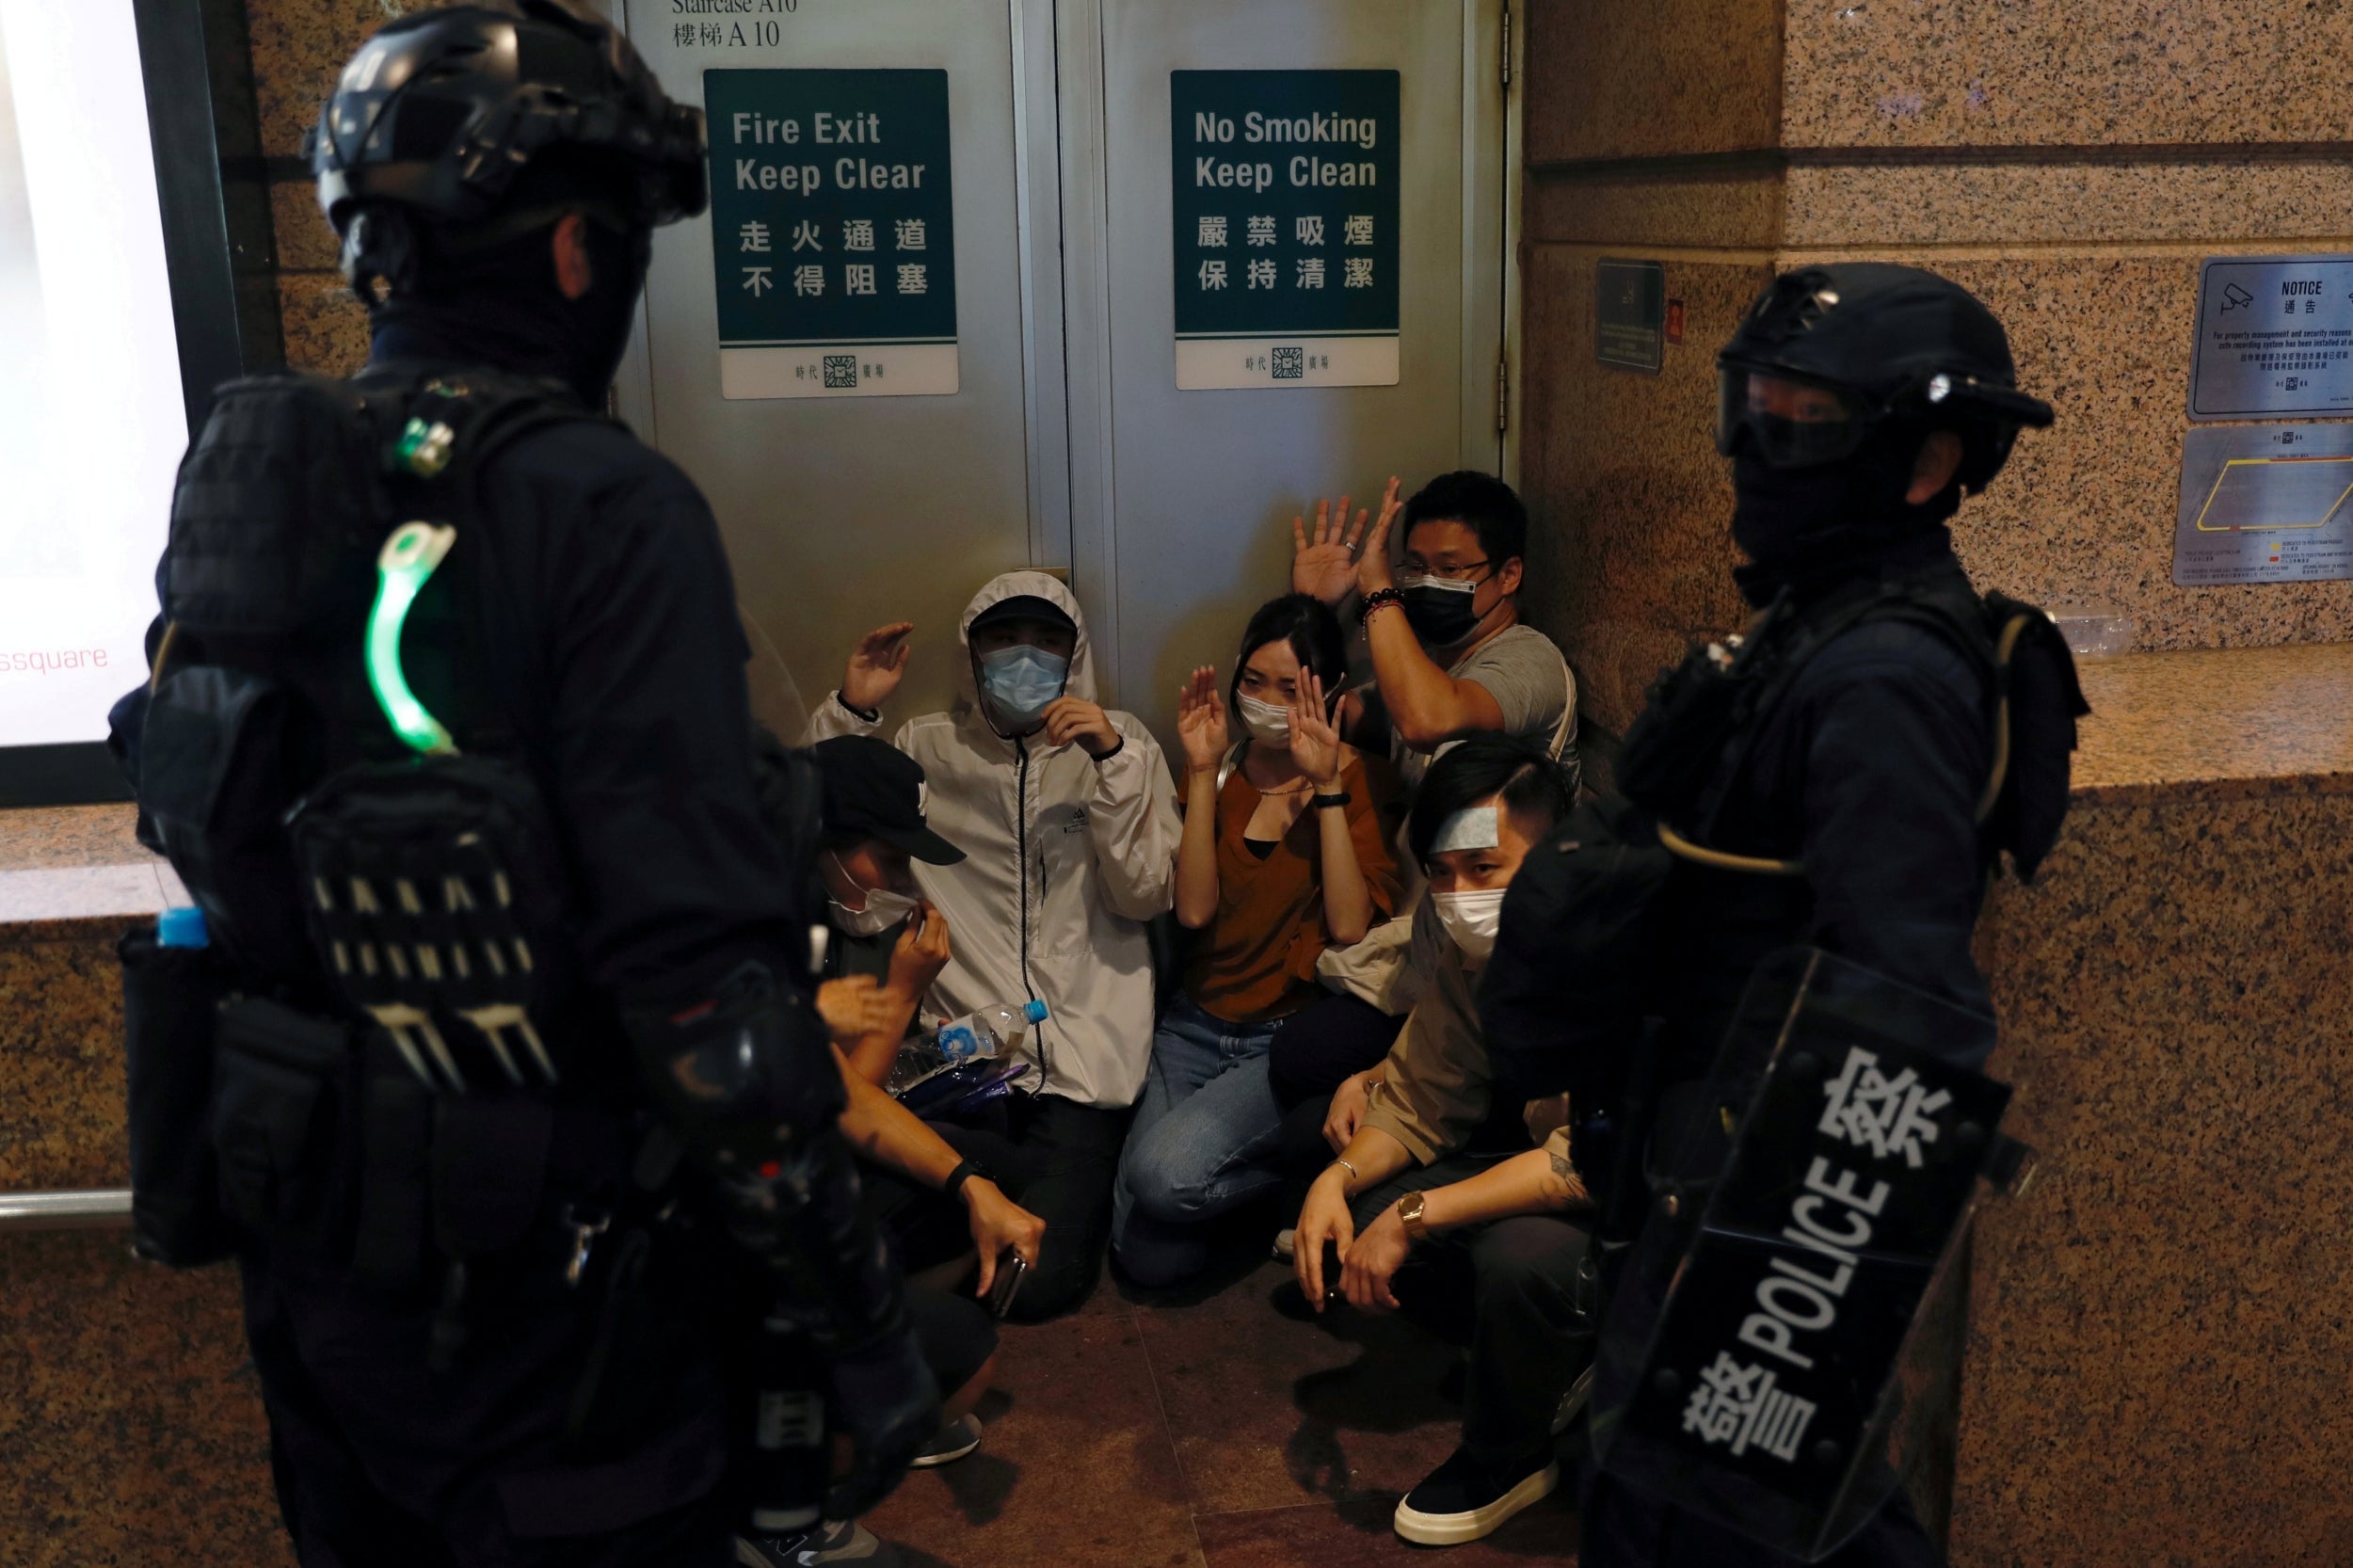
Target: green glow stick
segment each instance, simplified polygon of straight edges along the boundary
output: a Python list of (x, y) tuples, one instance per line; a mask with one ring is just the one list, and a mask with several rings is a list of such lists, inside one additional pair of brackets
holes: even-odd
[(400, 661), (400, 639), (407, 616), (419, 594), (456, 541), (456, 529), (413, 520), (397, 528), (387, 538), (378, 558), (379, 586), (367, 626), (365, 657), (371, 688), (391, 727), (404, 743), (419, 754), (456, 755), (458, 749), (447, 731), (414, 695), (406, 679)]

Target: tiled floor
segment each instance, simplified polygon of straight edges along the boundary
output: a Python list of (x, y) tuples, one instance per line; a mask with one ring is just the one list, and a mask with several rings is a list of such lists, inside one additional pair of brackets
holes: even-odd
[(1325, 1320), (1304, 1320), (1287, 1267), (1268, 1263), (1212, 1291), (1176, 1300), (1127, 1290), (1107, 1280), (1081, 1312), (1055, 1323), (1004, 1330), (997, 1388), (982, 1409), (989, 1429), (982, 1449), (962, 1463), (913, 1476), (868, 1523), (920, 1568), (1281, 1568), (1417, 1562), (1457, 1568), (1575, 1560), (1577, 1519), (1564, 1490), (1478, 1544), (1434, 1552), (1403, 1544), (1388, 1528), (1395, 1499), (1452, 1450), (1460, 1418), (1458, 1357), (1399, 1320), (1369, 1320), (1337, 1310)]

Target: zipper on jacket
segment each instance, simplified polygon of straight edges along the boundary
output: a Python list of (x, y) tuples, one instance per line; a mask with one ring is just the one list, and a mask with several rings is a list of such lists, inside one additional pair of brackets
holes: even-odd
[[(1019, 893), (1019, 944), (1021, 979), (1028, 1000), (1039, 1000), (1030, 975), (1030, 899), (1031, 871), (1028, 856), (1027, 826), (1028, 823), (1027, 784), (1030, 758), (1024, 738), (1014, 737), (1017, 756), (1016, 847)], [(1050, 1081), (1050, 1056), (1043, 1027), (1036, 1031), (1041, 1093)]]

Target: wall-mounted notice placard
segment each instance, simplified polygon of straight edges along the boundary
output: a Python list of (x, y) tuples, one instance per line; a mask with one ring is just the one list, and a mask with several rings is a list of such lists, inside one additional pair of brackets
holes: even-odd
[(1596, 268), (1596, 355), (1600, 363), (1657, 373), (1662, 367), (1667, 318), (1663, 263), (1603, 259)]
[(2177, 586), (2353, 579), (2353, 423), (2192, 429), (2185, 437), (2172, 577)]
[(2209, 259), (2202, 264), (2188, 411), (2192, 420), (2242, 420), (2300, 415), (2353, 415), (2353, 255)]
[(1391, 385), (1400, 381), (1400, 73), (1393, 71), (1176, 71), (1171, 72), (1176, 370), (1179, 389)]
[(941, 70), (714, 69), (704, 72), (711, 173), (711, 217), (723, 395), (729, 400), (954, 393), (959, 387), (947, 72)]

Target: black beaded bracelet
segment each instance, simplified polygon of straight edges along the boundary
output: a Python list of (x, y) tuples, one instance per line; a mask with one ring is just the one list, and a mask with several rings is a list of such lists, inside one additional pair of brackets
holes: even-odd
[(1402, 592), (1393, 586), (1376, 590), (1364, 596), (1359, 612), (1359, 625), (1368, 625), (1372, 614), (1384, 605), (1396, 604), (1402, 606), (1403, 599)]

